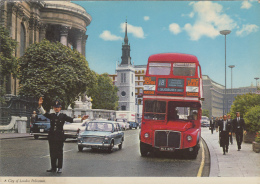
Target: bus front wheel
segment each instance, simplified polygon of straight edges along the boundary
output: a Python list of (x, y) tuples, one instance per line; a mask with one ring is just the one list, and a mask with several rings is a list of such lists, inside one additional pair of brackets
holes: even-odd
[(142, 142), (140, 142), (140, 152), (142, 157), (148, 156), (147, 155), (149, 151), (150, 150), (148, 145)]

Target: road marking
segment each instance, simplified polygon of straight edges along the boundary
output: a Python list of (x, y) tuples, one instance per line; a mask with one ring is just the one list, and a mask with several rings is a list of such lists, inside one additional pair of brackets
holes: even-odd
[[(50, 157), (50, 155), (46, 155), (41, 157), (40, 158)], [(70, 149), (72, 150), (63, 151), (63, 153), (71, 151), (75, 150), (74, 149)]]
[(201, 177), (205, 162), (205, 154), (204, 147), (202, 141), (200, 142), (202, 149), (202, 159), (200, 167), (198, 172), (197, 177)]

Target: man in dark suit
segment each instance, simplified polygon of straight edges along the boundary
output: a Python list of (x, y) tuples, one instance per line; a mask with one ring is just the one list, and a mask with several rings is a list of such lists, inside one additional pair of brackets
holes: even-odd
[(238, 112), (236, 113), (236, 117), (233, 121), (233, 132), (235, 132), (236, 136), (237, 145), (238, 147), (238, 151), (240, 151), (242, 142), (243, 140), (243, 133), (246, 133), (246, 131), (244, 119), (240, 118), (240, 112)]
[(223, 117), (223, 120), (219, 121), (218, 126), (220, 142), (220, 147), (224, 148), (223, 149), (223, 155), (225, 155), (226, 151), (228, 154), (229, 140), (229, 136), (231, 133), (231, 123), (227, 121), (227, 117), (225, 114)]
[(211, 133), (213, 134), (214, 129), (215, 127), (215, 123), (213, 115), (210, 121), (210, 125)]
[(233, 129), (233, 121), (232, 123), (233, 120), (232, 121), (231, 116), (229, 113), (227, 117), (228, 122), (230, 122), (231, 124), (231, 135), (229, 135), (229, 139), (231, 144), (233, 144), (233, 139), (232, 135)]
[[(51, 169), (47, 170), (47, 172), (53, 172), (62, 173), (63, 157), (63, 148), (65, 139), (64, 135), (63, 126), (65, 122), (65, 121), (73, 123), (73, 118), (70, 117), (65, 114), (61, 113), (60, 114), (61, 108), (61, 103), (57, 100), (55, 101), (53, 105), (53, 109), (56, 113), (48, 113), (43, 109), (42, 105), (43, 101), (42, 97), (40, 97), (39, 102), (39, 109), (38, 107), (39, 112), (45, 116), (46, 118), (50, 119), (50, 129), (48, 135), (49, 148), (50, 152), (51, 164)], [(81, 121), (86, 120), (88, 116), (84, 116)], [(56, 165), (57, 163), (58, 161), (58, 166)]]

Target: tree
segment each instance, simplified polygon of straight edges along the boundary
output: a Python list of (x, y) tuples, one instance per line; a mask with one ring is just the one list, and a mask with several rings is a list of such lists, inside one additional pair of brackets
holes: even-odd
[(206, 116), (209, 117), (209, 110), (203, 109), (202, 112), (202, 116)]
[(260, 95), (259, 95), (252, 93), (249, 93), (245, 94), (236, 96), (232, 106), (231, 105), (231, 110), (230, 115), (231, 113), (233, 119), (234, 118), (236, 117), (236, 112), (240, 112), (241, 116), (245, 115), (246, 113), (250, 108), (260, 104)]
[(96, 109), (101, 109), (116, 110), (116, 109), (118, 105), (118, 98), (117, 94), (118, 88), (114, 85), (113, 85), (112, 81), (107, 73), (99, 75), (97, 74), (96, 73), (97, 79), (97, 83), (95, 83), (94, 87), (88, 90), (87, 94), (93, 99), (92, 104), (93, 108)]
[(251, 132), (255, 132), (260, 131), (260, 105), (257, 106), (253, 107), (252, 107), (249, 109), (248, 110), (244, 117), (246, 125), (247, 131)]
[(33, 96), (38, 98), (43, 97), (44, 98), (43, 105), (46, 109), (46, 111), (50, 109), (54, 100), (59, 99), (63, 105), (65, 109), (71, 104), (74, 106), (74, 102), (78, 96), (86, 92), (87, 88), (91, 88), (93, 84), (93, 72), (89, 69), (88, 63), (85, 59), (85, 57), (78, 52), (67, 47), (58, 42), (55, 43), (44, 40), (42, 42), (33, 44), (28, 48), (23, 56), (19, 60), (20, 69), (19, 67), (20, 93), (22, 95)]
[(18, 68), (18, 64), (17, 59), (13, 54), (15, 49), (17, 45), (17, 42), (10, 37), (9, 34), (8, 30), (4, 27), (0, 25), (0, 102), (4, 102), (4, 97), (3, 97), (6, 93), (5, 84), (6, 80), (5, 80), (7, 75), (13, 74), (13, 76), (16, 76)]

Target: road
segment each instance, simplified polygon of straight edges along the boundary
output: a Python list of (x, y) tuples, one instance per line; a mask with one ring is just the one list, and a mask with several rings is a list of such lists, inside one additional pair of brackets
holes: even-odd
[[(30, 176), (55, 177), (59, 176), (70, 177), (100, 177), (98, 176), (107, 177), (144, 177), (148, 176), (159, 177), (196, 177), (201, 166), (202, 156), (202, 149), (200, 149), (197, 159), (193, 160), (189, 160), (182, 158), (182, 155), (164, 153), (166, 154), (152, 155), (145, 157), (141, 157), (139, 150), (139, 130), (129, 130), (125, 131), (125, 139), (122, 151), (114, 147), (112, 154), (105, 151), (93, 151), (90, 149), (85, 148), (82, 152), (78, 152), (76, 140), (67, 140), (64, 145), (64, 159), (63, 172), (62, 174), (52, 173), (47, 173), (46, 170), (50, 168), (50, 161), (47, 138), (40, 138), (39, 140), (35, 140), (31, 137), (27, 138), (7, 139), (0, 140), (1, 148), (1, 166), (0, 170), (1, 176)], [(209, 154), (205, 144), (203, 145), (206, 157), (202, 175), (207, 177), (209, 174)]]

